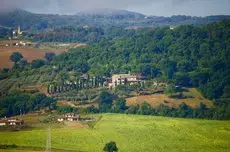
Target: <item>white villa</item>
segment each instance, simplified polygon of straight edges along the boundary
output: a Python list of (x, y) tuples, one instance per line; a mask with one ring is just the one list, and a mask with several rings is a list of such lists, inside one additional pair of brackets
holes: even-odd
[(112, 88), (120, 84), (129, 84), (131, 85), (136, 83), (139, 82), (143, 81), (143, 77), (140, 75), (131, 75), (130, 73), (128, 74), (117, 74), (112, 76), (112, 81), (109, 83), (108, 84), (109, 87)]

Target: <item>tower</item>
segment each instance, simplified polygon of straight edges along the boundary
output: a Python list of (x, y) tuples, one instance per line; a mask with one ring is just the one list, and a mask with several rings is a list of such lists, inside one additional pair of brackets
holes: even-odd
[(18, 27), (17, 34), (20, 35), (22, 34), (20, 27), (20, 25), (18, 25)]
[(20, 34), (20, 25), (18, 25), (18, 34)]

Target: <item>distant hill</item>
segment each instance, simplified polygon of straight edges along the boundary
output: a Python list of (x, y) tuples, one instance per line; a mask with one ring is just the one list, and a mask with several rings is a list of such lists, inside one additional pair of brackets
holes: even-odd
[(162, 25), (166, 24), (171, 25), (202, 25), (211, 23), (219, 21), (226, 19), (230, 19), (230, 16), (228, 15), (219, 15), (213, 16), (201, 17), (191, 16), (179, 15), (175, 15), (170, 17), (151, 16), (147, 16), (146, 18), (153, 23), (158, 25)]
[(110, 17), (116, 17), (114, 18), (121, 16), (119, 17), (123, 16), (125, 18), (143, 18), (146, 16), (140, 13), (133, 12), (125, 10), (115, 9), (92, 9), (94, 10), (90, 10), (82, 11), (75, 14), (78, 16), (93, 16)]
[(146, 16), (142, 14), (134, 12), (123, 10), (109, 9), (91, 10), (79, 12), (75, 15), (63, 15), (41, 14), (37, 14), (29, 12), (19, 9), (15, 10), (15, 11), (7, 13), (0, 13), (0, 25), (9, 27), (14, 28), (20, 25), (22, 29), (32, 32), (57, 28), (68, 26), (78, 27), (83, 26), (95, 26), (105, 28), (113, 26), (120, 27), (128, 28), (133, 27), (152, 27), (167, 26), (190, 25), (202, 25), (207, 24), (225, 19), (230, 19), (230, 16), (221, 16), (195, 17), (179, 15), (170, 17), (152, 16)]

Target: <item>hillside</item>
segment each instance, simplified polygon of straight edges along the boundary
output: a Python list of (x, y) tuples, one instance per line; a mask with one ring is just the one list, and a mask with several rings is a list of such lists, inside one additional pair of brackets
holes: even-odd
[[(230, 134), (229, 121), (220, 121), (181, 119), (163, 117), (143, 116), (131, 115), (103, 114), (99, 122), (97, 122), (94, 128), (82, 128), (59, 125), (51, 125), (51, 138), (52, 148), (59, 149), (60, 152), (67, 150), (78, 152), (82, 151), (89, 152), (93, 151), (96, 152), (101, 152), (105, 143), (112, 140), (116, 142), (120, 152), (138, 152), (142, 151), (149, 152), (175, 152), (179, 151), (184, 152), (195, 152), (193, 151), (205, 152), (209, 151), (216, 152), (228, 152), (230, 149), (229, 141)], [(33, 151), (34, 146), (41, 151), (45, 149), (46, 138), (47, 134), (47, 129), (46, 127), (40, 128), (16, 132), (0, 132), (0, 144), (15, 144), (23, 147), (20, 149), (27, 151)]]
[(144, 103), (145, 102), (149, 103), (152, 107), (158, 107), (162, 104), (171, 107), (178, 107), (182, 104), (184, 103), (187, 105), (188, 105), (193, 108), (199, 107), (201, 102), (202, 103), (209, 107), (209, 108), (213, 106), (213, 103), (209, 100), (205, 99), (195, 88), (187, 88), (186, 91), (182, 92), (184, 95), (184, 97), (182, 99), (178, 98), (173, 98), (164, 94), (159, 94), (145, 95), (128, 98), (126, 99), (127, 103), (127, 105), (131, 106), (132, 105), (140, 105)]
[(184, 16), (182, 15), (169, 17), (151, 16), (146, 16), (142, 14), (134, 12), (130, 12), (125, 10), (113, 10), (109, 9), (91, 10), (77, 13), (76, 15), (67, 15), (37, 14), (31, 13), (20, 9), (9, 13), (0, 13), (0, 25), (9, 27), (14, 28), (20, 25), (24, 30), (32, 32), (40, 31), (69, 26), (77, 27), (90, 26), (103, 27), (108, 28), (111, 26), (122, 27), (126, 28), (133, 27), (150, 27), (167, 26), (174, 25), (172, 26), (185, 25), (202, 25), (219, 21), (230, 18), (230, 16), (218, 16), (198, 17)]
[[(173, 30), (168, 28), (148, 29), (137, 30), (137, 31), (122, 30), (122, 37), (118, 37), (109, 40), (105, 39), (102, 40), (98, 43), (93, 44), (86, 48), (72, 49), (66, 54), (61, 55), (52, 62), (56, 66), (60, 65), (69, 72), (74, 71), (96, 75), (105, 76), (110, 76), (117, 73), (128, 73), (129, 70), (132, 73), (140, 73), (150, 79), (153, 78), (159, 78), (168, 81), (174, 81), (177, 85), (193, 87), (199, 88), (204, 95), (210, 99), (220, 99), (226, 90), (228, 93), (229, 76), (227, 71), (229, 71), (229, 28), (230, 24), (229, 19), (221, 22), (200, 27), (188, 26), (181, 26)], [(66, 57), (70, 61), (75, 61), (68, 64), (66, 64)], [(110, 33), (112, 36), (114, 33)], [(226, 93), (226, 98), (228, 97)]]
[[(41, 0), (37, 1), (25, 0), (1, 0), (4, 2), (0, 6), (0, 152), (115, 152), (230, 152), (230, 11), (227, 0), (213, 3), (216, 0), (162, 0), (145, 0), (141, 1), (123, 0), (88, 0), (84, 1), (76, 0)], [(134, 11), (139, 11), (151, 15), (147, 15)]]
[(22, 54), (24, 60), (27, 60), (28, 62), (32, 62), (32, 61), (37, 59), (41, 59), (45, 60), (45, 54), (51, 52), (56, 53), (54, 54), (58, 55), (67, 51), (71, 48), (76, 48), (84, 46), (86, 46), (86, 44), (82, 43), (39, 43), (39, 47), (27, 46), (7, 46), (6, 48), (5, 44), (18, 43), (20, 42), (16, 40), (15, 41), (3, 40), (5, 41), (0, 41), (0, 68), (12, 68), (13, 64), (13, 63), (10, 59), (11, 54), (14, 52), (18, 52)]
[[(105, 33), (101, 32), (97, 28), (89, 29), (89, 31), (103, 33), (99, 39), (96, 35), (96, 41), (89, 43), (87, 46), (72, 48), (62, 54), (54, 56), (48, 61), (40, 61), (40, 60), (14, 67), (11, 71), (3, 69), (0, 74), (2, 80), (0, 82), (1, 90), (3, 95), (15, 90), (24, 91), (33, 88), (39, 91), (45, 92), (58, 100), (67, 100), (82, 103), (101, 102), (98, 98), (103, 91), (107, 91), (111, 98), (109, 102), (113, 100), (138, 96), (146, 92), (150, 95), (154, 92), (150, 89), (156, 87), (153, 85), (162, 83), (168, 86), (176, 86), (179, 88), (197, 88), (202, 95), (193, 98), (185, 97), (179, 89), (178, 92), (180, 100), (175, 97), (166, 101), (159, 99), (166, 96), (159, 96), (158, 103), (167, 102), (177, 103), (178, 100), (182, 103), (179, 110), (170, 107), (160, 107), (160, 113), (158, 109), (151, 109), (148, 104), (147, 106), (147, 114), (187, 117), (194, 117), (214, 119), (230, 119), (229, 88), (229, 64), (229, 34), (230, 20), (225, 20), (220, 22), (206, 25), (199, 27), (189, 25), (176, 27), (175, 29), (165, 28), (146, 28), (135, 30), (130, 30), (122, 28), (112, 28)], [(135, 85), (124, 84), (111, 89), (105, 84), (109, 82), (114, 74), (130, 73), (134, 75), (142, 75), (146, 80)], [(141, 106), (137, 107), (128, 107), (124, 106), (121, 112), (144, 114), (146, 113), (142, 111)], [(97, 112), (111, 112), (112, 104), (108, 107), (96, 109)], [(164, 87), (155, 89), (163, 93), (168, 88)], [(65, 37), (56, 37), (45, 37), (48, 38), (58, 38), (61, 42)], [(195, 112), (185, 104), (192, 106), (197, 108)], [(64, 28), (68, 31), (75, 30), (72, 28)], [(62, 43), (49, 43), (55, 45), (62, 45)], [(206, 103), (206, 107), (198, 103)], [(145, 97), (143, 97), (141, 102), (145, 101)], [(206, 101), (213, 101), (213, 107), (211, 103)], [(184, 114), (183, 110), (188, 110)], [(9, 115), (11, 111), (6, 111)], [(115, 110), (116, 112), (121, 109)], [(82, 33), (88, 33), (87, 31)]]
[(91, 16), (98, 16), (110, 18), (114, 18), (115, 19), (120, 17), (120, 18), (124, 17), (131, 18), (144, 18), (145, 16), (145, 15), (138, 13), (124, 10), (114, 9), (90, 9), (92, 10), (87, 10), (76, 13), (76, 15), (81, 16), (86, 16), (84, 17)]

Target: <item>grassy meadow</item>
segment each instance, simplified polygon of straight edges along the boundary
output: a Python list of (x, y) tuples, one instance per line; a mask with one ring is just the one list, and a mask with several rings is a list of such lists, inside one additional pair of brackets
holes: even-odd
[[(120, 152), (179, 152), (192, 152), (196, 151), (203, 152), (230, 152), (230, 121), (201, 120), (195, 119), (188, 119), (147, 116), (133, 115), (103, 114), (102, 117), (93, 128), (80, 128), (60, 125), (58, 128), (55, 124), (51, 129), (52, 141), (52, 148), (65, 150), (69, 150), (78, 152), (82, 151), (87, 152), (101, 152), (105, 143), (111, 140), (116, 142)], [(39, 147), (45, 150), (47, 130), (48, 129), (36, 128), (35, 129), (16, 132), (0, 132), (0, 144), (15, 144), (24, 147)], [(4, 152), (21, 152), (24, 150), (1, 150)]]

